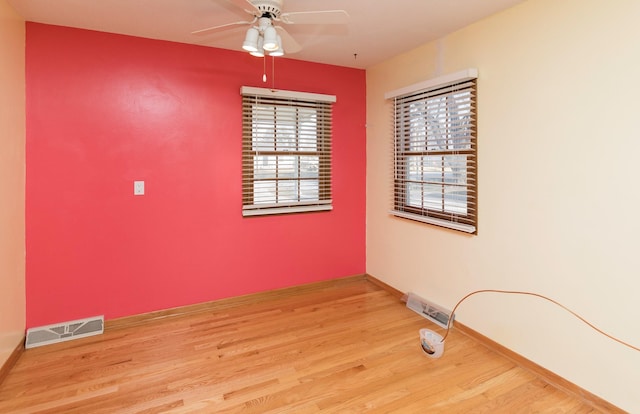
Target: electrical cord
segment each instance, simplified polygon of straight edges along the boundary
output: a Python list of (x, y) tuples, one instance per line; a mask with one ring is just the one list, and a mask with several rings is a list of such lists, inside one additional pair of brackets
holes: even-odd
[[(558, 302), (541, 294), (523, 291), (500, 290), (494, 289), (485, 289), (483, 290), (476, 290), (466, 295), (456, 303), (451, 313), (453, 315), (462, 302), (471, 296), (481, 293), (494, 293), (513, 294), (533, 296), (546, 300), (560, 307), (571, 314), (596, 331), (601, 334), (627, 347), (640, 352), (640, 348), (623, 341), (605, 332), (597, 327), (575, 312)], [(445, 334), (441, 341), (442, 343), (446, 339), (449, 333), (453, 319), (450, 317), (448, 321)]]

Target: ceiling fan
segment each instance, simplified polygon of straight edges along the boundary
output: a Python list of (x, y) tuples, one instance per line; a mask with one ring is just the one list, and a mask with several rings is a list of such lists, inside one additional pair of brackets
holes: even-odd
[(296, 40), (280, 25), (274, 23), (293, 24), (347, 24), (350, 18), (346, 11), (340, 10), (291, 12), (282, 13), (284, 0), (226, 0), (253, 16), (252, 20), (239, 21), (203, 29), (192, 32), (193, 35), (206, 35), (241, 25), (250, 25), (243, 43), (242, 48), (255, 56), (263, 57), (266, 52), (272, 56), (280, 56), (285, 53), (296, 53), (302, 49)]

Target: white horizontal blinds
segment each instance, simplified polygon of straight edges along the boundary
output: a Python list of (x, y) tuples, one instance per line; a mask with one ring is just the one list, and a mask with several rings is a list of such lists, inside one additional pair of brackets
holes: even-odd
[(448, 85), (408, 93), (394, 98), (395, 123), (394, 140), (394, 189), (393, 214), (472, 233), (476, 231), (477, 217), (476, 115), (476, 79), (472, 78)]
[(264, 96), (252, 94), (243, 94), (243, 215), (277, 214), (308, 211), (331, 210), (331, 102), (311, 100), (301, 97), (296, 99), (280, 96)]

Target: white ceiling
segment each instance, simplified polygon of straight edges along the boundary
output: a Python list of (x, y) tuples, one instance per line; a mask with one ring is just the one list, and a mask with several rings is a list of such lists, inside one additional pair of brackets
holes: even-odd
[[(406, 51), (455, 31), (476, 21), (519, 3), (524, 0), (284, 0), (283, 12), (343, 9), (352, 17), (349, 25), (286, 25), (286, 29), (303, 48), (300, 52), (285, 56), (290, 58), (357, 68), (366, 68)], [(7, 0), (27, 21), (80, 28), (236, 50), (240, 50), (247, 26), (237, 26), (231, 30), (215, 33), (204, 37), (191, 35), (192, 31), (233, 22), (250, 19), (252, 17), (228, 0)]]

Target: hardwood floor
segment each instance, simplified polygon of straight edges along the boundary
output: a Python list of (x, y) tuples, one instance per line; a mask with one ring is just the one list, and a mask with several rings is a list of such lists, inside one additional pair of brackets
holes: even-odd
[(584, 402), (549, 385), (533, 374), (454, 329), (447, 340), (444, 357), (432, 360), (421, 353), (417, 331), (423, 327), (443, 331), (411, 311), (385, 290), (359, 277), (300, 288), (199, 305), (180, 312), (165, 312), (108, 323), (104, 335), (26, 350), (0, 387), (0, 413), (361, 413), (592, 413), (599, 412)]

